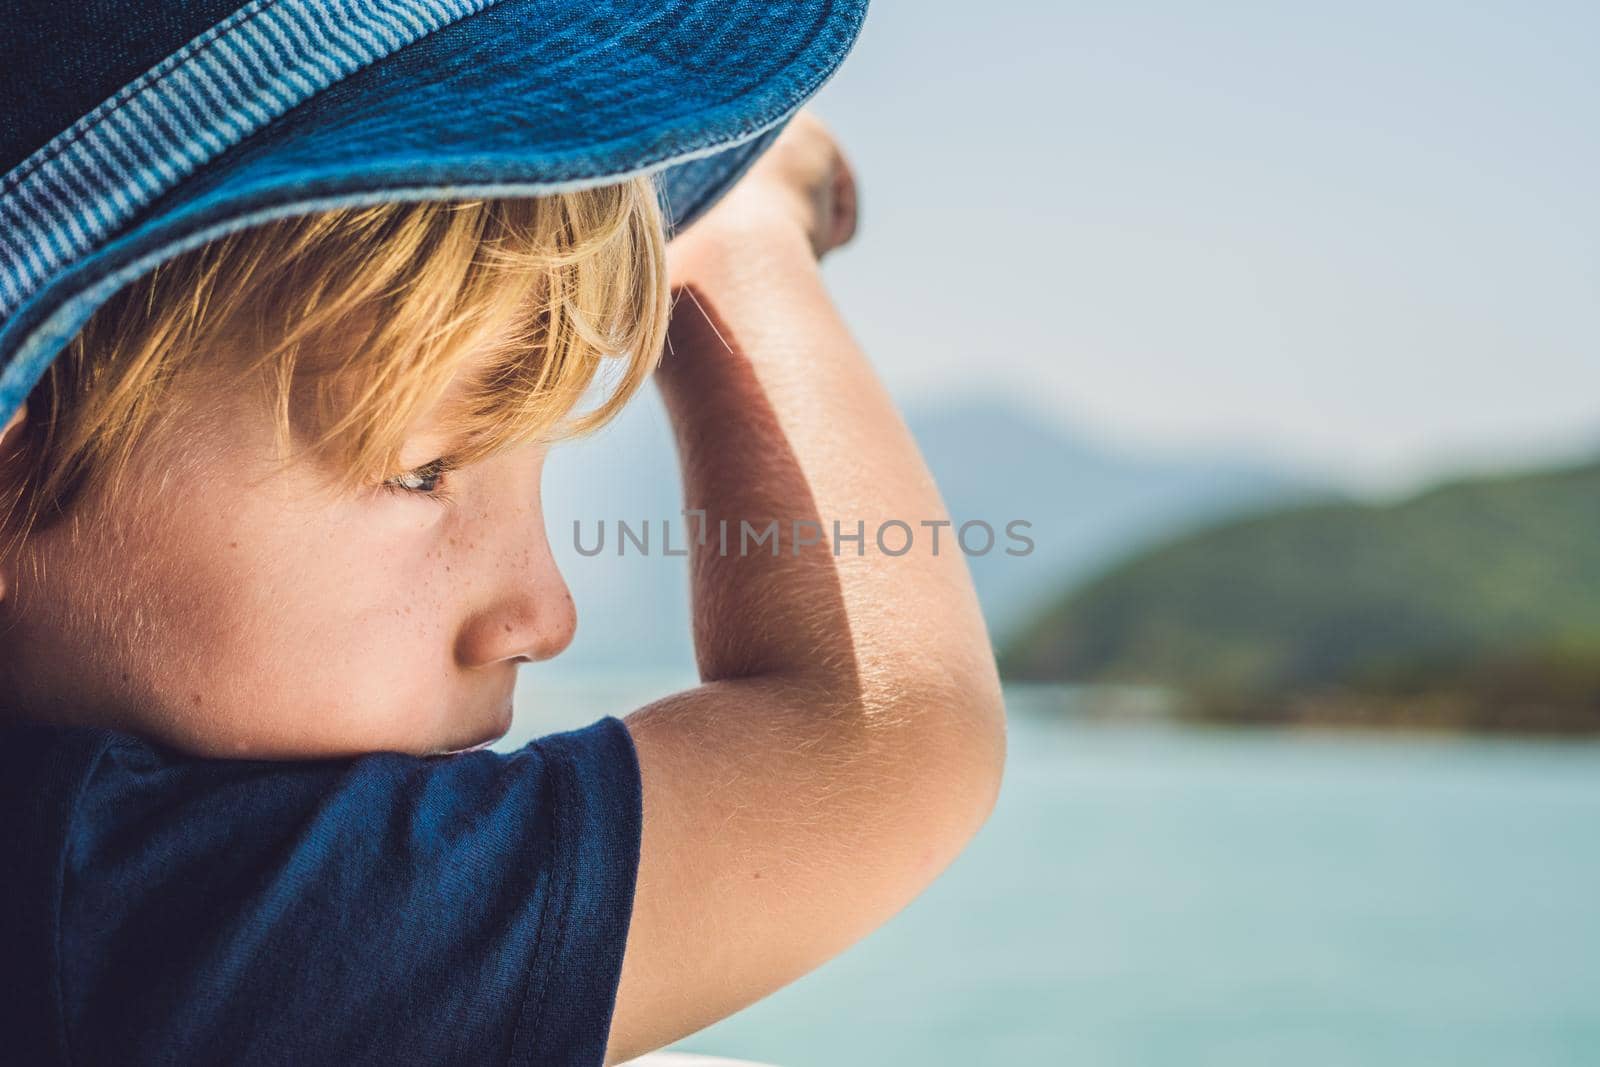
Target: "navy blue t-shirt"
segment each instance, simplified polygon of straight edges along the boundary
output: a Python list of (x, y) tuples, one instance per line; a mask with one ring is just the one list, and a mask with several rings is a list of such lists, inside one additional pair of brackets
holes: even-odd
[(485, 751), (430, 758), (381, 753), (348, 760), (292, 762), (196, 759), (102, 730), (21, 726), (0, 733), (0, 1061), (31, 1064), (535, 1064), (545, 1067), (602, 1064), (632, 906), (643, 817), (637, 753), (622, 721), (608, 717), (582, 729), (546, 736), (509, 755)]

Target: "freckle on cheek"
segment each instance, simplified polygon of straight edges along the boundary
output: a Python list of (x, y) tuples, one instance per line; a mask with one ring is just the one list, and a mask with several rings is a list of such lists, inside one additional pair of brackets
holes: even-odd
[(197, 706), (201, 705), (202, 701), (202, 695), (198, 692), (192, 694), (192, 702)]

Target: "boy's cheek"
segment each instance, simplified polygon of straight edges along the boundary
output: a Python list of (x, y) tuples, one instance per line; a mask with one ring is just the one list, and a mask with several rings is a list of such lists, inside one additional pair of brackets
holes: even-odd
[(33, 620), (37, 643), (60, 653), (46, 660), (35, 657), (37, 692), (118, 709), (117, 724), (135, 731), (147, 731), (184, 750), (223, 755), (314, 755), (385, 748), (424, 749), (461, 740), (460, 711), (467, 704), (477, 719), (490, 694), (464, 693), (452, 670), (449, 606), (406, 559), (352, 550), (331, 540), (318, 551), (253, 531), (202, 515), (189, 524), (189, 536), (151, 537), (109, 553), (109, 545), (85, 546), (80, 558), (51, 560), (54, 588), (38, 590), (41, 610)]
[(425, 751), (457, 738), (462, 730), (450, 713), (464, 708), (463, 698), (446, 674), (415, 649), (387, 648), (377, 652), (374, 640), (330, 638), (305, 644), (264, 643), (248, 648), (223, 647), (209, 664), (197, 659), (161, 677), (162, 734), (179, 747), (208, 754), (277, 758), (343, 755), (379, 749)]
[(225, 465), (168, 463), (132, 478), (134, 486), (159, 476), (162, 493), (129, 496), (123, 508), (83, 516), (78, 537), (53, 544), (49, 588), (38, 589), (40, 646), (62, 651), (51, 665), (39, 664), (38, 690), (88, 705), (117, 706), (118, 726), (153, 734), (185, 750), (226, 755), (315, 755), (389, 748), (415, 752), (465, 747), (504, 732), (514, 671), (461, 671), (454, 657), (457, 632), (471, 605), (465, 591), (496, 576), (463, 572), (485, 553), (450, 547), (461, 535), (439, 505), (389, 497), (331, 502), (298, 496), (293, 481), (234, 477)]

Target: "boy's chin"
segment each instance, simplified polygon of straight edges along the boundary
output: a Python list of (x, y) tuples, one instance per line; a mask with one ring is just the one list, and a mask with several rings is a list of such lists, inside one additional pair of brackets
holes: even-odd
[(467, 737), (454, 740), (436, 751), (436, 755), (448, 755), (481, 750), (489, 747), (506, 735), (512, 724), (514, 708), (512, 701), (508, 698), (491, 713), (485, 716), (484, 722), (476, 724), (479, 728)]

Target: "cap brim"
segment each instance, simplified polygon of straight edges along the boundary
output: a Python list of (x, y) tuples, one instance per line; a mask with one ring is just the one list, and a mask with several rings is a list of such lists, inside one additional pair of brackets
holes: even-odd
[(502, 0), (485, 10), (441, 28), (322, 90), (227, 150), (139, 212), (130, 225), (41, 287), (0, 328), (0, 423), (10, 416), (60, 349), (116, 289), (175, 255), (228, 232), (284, 215), (386, 200), (544, 194), (659, 171), (671, 231), (688, 226), (719, 198), (844, 59), (859, 30), (867, 0), (686, 0), (626, 3), (619, 0)]

